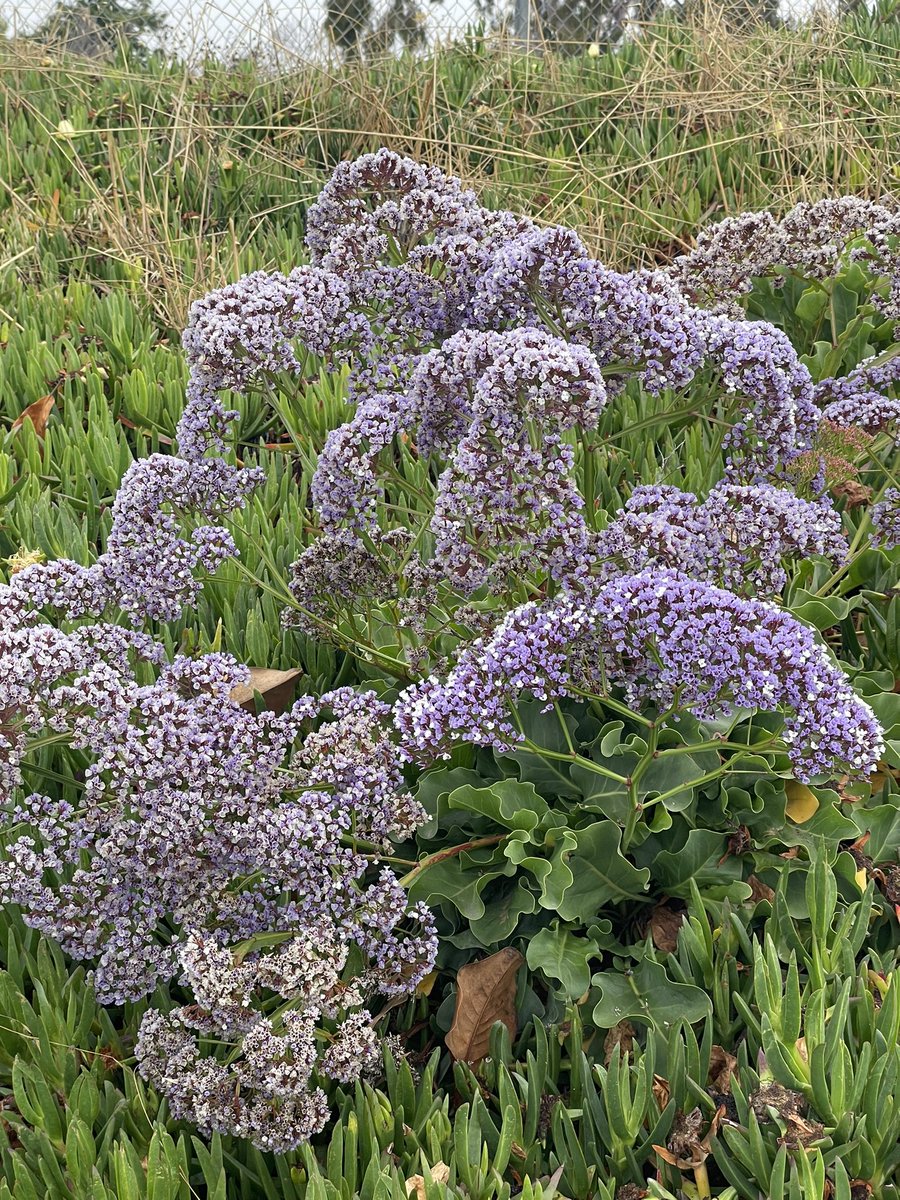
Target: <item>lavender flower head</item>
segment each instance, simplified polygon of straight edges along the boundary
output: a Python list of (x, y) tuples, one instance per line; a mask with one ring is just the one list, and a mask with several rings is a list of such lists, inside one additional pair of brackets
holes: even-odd
[(740, 315), (739, 299), (750, 291), (753, 279), (774, 275), (779, 268), (795, 272), (806, 278), (821, 279), (834, 275), (844, 261), (862, 261), (877, 275), (883, 275), (888, 280), (889, 296), (883, 308), (887, 317), (900, 321), (900, 209), (891, 197), (876, 203), (860, 197), (846, 196), (824, 199), (814, 203), (800, 203), (779, 221), (769, 212), (744, 213), (713, 225), (699, 235), (695, 250), (674, 260), (672, 275), (693, 299), (705, 305), (721, 305), (733, 315)]
[(900, 545), (900, 489), (890, 488), (885, 491), (881, 501), (873, 507), (871, 516), (873, 526), (875, 530), (875, 541), (886, 549), (893, 549)]
[(330, 434), (318, 464), (312, 488), (320, 519), (327, 529), (347, 521), (351, 527), (374, 529), (377, 511), (379, 463), (396, 436), (405, 431), (418, 441), (420, 453), (443, 452), (446, 463), (436, 486), (431, 532), (435, 538), (435, 562), (466, 595), (492, 577), (507, 572), (515, 556), (526, 550), (555, 577), (577, 574), (589, 566), (588, 534), (581, 514), (582, 500), (572, 480), (573, 455), (560, 436), (570, 427), (594, 427), (606, 402), (606, 391), (598, 364), (589, 350), (538, 330), (520, 329), (504, 333), (461, 332), (421, 358), (406, 393), (371, 396), (359, 404), (353, 419)]
[(846, 557), (847, 549), (838, 514), (827, 500), (808, 502), (789, 490), (768, 484), (738, 485), (725, 481), (717, 485), (702, 503), (693, 495), (669, 486), (644, 486), (636, 488), (626, 505), (597, 540), (596, 555), (614, 563), (620, 569), (630, 573), (649, 567), (674, 568), (693, 578), (719, 584), (735, 592), (768, 597), (780, 593), (788, 580), (783, 560), (818, 555), (828, 558), (834, 568)]
[(883, 735), (871, 710), (856, 694), (809, 629), (785, 612), (763, 601), (743, 599), (725, 590), (672, 571), (653, 569), (607, 581), (579, 597), (568, 595), (542, 605), (531, 603), (509, 613), (492, 636), (466, 647), (444, 681), (434, 676), (404, 691), (395, 707), (395, 720), (408, 755), (427, 760), (447, 752), (457, 741), (466, 740), (506, 750), (520, 740), (514, 705), (525, 693), (545, 702), (570, 693), (574, 686), (595, 692), (608, 682), (622, 687), (630, 705), (653, 703), (664, 711), (674, 704), (702, 718), (716, 718), (736, 707), (783, 712), (785, 720), (783, 738), (798, 779), (846, 773), (862, 777), (873, 770), (883, 747)]

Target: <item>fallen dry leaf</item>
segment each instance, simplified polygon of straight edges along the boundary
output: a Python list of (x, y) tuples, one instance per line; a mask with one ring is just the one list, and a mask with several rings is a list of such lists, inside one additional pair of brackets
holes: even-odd
[(799, 824), (808, 821), (817, 811), (819, 807), (818, 799), (809, 787), (794, 780), (789, 780), (786, 784), (787, 803), (785, 811), (788, 818)]
[(749, 898), (749, 902), (755, 904), (765, 900), (770, 902), (774, 901), (775, 893), (773, 889), (759, 880), (754, 874), (748, 877), (747, 882), (751, 889), (751, 894)]
[(669, 1102), (670, 1096), (670, 1085), (667, 1079), (654, 1073), (652, 1085), (652, 1093), (660, 1112), (664, 1111)]
[(832, 489), (832, 494), (837, 499), (845, 498), (847, 508), (852, 510), (868, 503), (872, 496), (872, 489), (851, 479), (837, 484)]
[(26, 407), (13, 422), (11, 429), (15, 432), (22, 428), (26, 420), (30, 421), (37, 436), (42, 439), (45, 435), (49, 416), (55, 404), (54, 396), (46, 395)]
[[(424, 1176), (416, 1174), (408, 1178), (405, 1182), (406, 1193), (409, 1198), (415, 1196), (417, 1200), (426, 1200), (426, 1191)], [(450, 1167), (441, 1161), (430, 1168), (430, 1175), (433, 1182), (444, 1186), (449, 1182), (450, 1174)]]
[(254, 695), (258, 692), (264, 699), (266, 708), (277, 713), (286, 711), (293, 702), (297, 678), (303, 673), (299, 668), (285, 671), (265, 668), (250, 668), (250, 683), (246, 685), (239, 685), (232, 690), (230, 698), (250, 712), (255, 712), (255, 702)]
[(714, 1044), (711, 1049), (708, 1073), (709, 1086), (714, 1089), (717, 1094), (728, 1095), (731, 1091), (731, 1081), (737, 1065), (737, 1059), (718, 1045)]
[(619, 1023), (608, 1031), (604, 1040), (604, 1063), (608, 1067), (616, 1048), (619, 1047), (622, 1059), (626, 1058), (631, 1054), (635, 1032), (633, 1025), (627, 1020)]
[(679, 934), (684, 922), (684, 912), (671, 909), (662, 904), (655, 907), (649, 919), (649, 927), (654, 945), (658, 950), (667, 953), (674, 953), (677, 949)]
[(515, 1007), (516, 977), (524, 958), (518, 951), (509, 946), (484, 959), (467, 965), (458, 972), (456, 1005), (453, 1023), (445, 1039), (447, 1047), (455, 1060), (476, 1063), (485, 1058), (489, 1050), (490, 1031), (495, 1022), (500, 1021), (507, 1026), (513, 1038), (517, 1030), (517, 1015)]
[(717, 1134), (723, 1111), (722, 1107), (717, 1110), (702, 1137), (701, 1132), (706, 1122), (699, 1107), (686, 1114), (682, 1112), (677, 1113), (666, 1147), (654, 1145), (653, 1149), (665, 1162), (683, 1171), (695, 1170), (703, 1165), (711, 1151), (711, 1141)]

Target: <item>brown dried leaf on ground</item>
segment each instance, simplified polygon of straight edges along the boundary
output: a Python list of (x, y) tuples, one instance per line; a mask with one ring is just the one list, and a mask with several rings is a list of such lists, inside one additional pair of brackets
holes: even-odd
[(26, 420), (30, 421), (38, 438), (44, 438), (50, 413), (56, 403), (52, 395), (45, 395), (25, 408), (13, 422), (11, 428), (14, 433), (22, 428)]
[(755, 875), (750, 875), (747, 882), (751, 889), (751, 894), (747, 901), (756, 904), (764, 900), (770, 902), (774, 901), (775, 893), (773, 889), (758, 879)]
[(800, 1093), (792, 1091), (775, 1082), (765, 1084), (750, 1096), (750, 1106), (759, 1121), (768, 1122), (772, 1120), (772, 1114), (770, 1110), (774, 1110), (785, 1121), (802, 1115), (806, 1108), (805, 1097)]
[(718, 1109), (708, 1126), (701, 1110), (699, 1106), (688, 1113), (677, 1113), (665, 1148), (654, 1144), (653, 1149), (665, 1162), (683, 1171), (694, 1170), (702, 1165), (711, 1152), (711, 1143), (718, 1130), (723, 1109)]
[(679, 935), (684, 922), (684, 912), (674, 910), (662, 904), (655, 907), (649, 919), (649, 927), (654, 946), (659, 950), (665, 953), (674, 953), (677, 948)]
[(303, 673), (299, 668), (285, 671), (266, 668), (250, 668), (250, 684), (236, 686), (231, 693), (231, 698), (248, 711), (255, 712), (255, 693), (259, 693), (264, 699), (266, 708), (277, 713), (283, 712), (290, 708), (293, 702), (297, 679)]
[[(426, 1188), (424, 1176), (416, 1174), (405, 1180), (405, 1187), (407, 1196), (416, 1200), (426, 1200)], [(448, 1184), (450, 1176), (450, 1167), (441, 1161), (430, 1168), (430, 1175), (433, 1182), (442, 1185)]]
[(708, 1074), (709, 1085), (717, 1093), (723, 1095), (730, 1094), (732, 1077), (734, 1076), (737, 1064), (736, 1057), (725, 1051), (723, 1047), (714, 1044), (711, 1049)]
[(484, 959), (465, 966), (458, 972), (456, 1006), (453, 1023), (446, 1037), (446, 1044), (454, 1059), (471, 1063), (478, 1063), (488, 1055), (491, 1027), (499, 1020), (508, 1027), (511, 1038), (517, 1032), (517, 1015), (515, 1005), (517, 973), (524, 960), (518, 951), (509, 946)]
[(868, 503), (873, 495), (872, 489), (867, 486), (853, 480), (847, 480), (832, 487), (832, 495), (837, 499), (845, 499), (847, 508), (852, 510)]
[(661, 1076), (654, 1074), (652, 1085), (652, 1094), (661, 1113), (667, 1107), (670, 1097), (670, 1085), (668, 1080)]

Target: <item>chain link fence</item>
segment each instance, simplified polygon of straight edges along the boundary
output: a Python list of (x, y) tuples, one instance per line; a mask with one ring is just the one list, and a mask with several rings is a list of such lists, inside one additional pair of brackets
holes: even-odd
[[(96, 59), (111, 59), (125, 46), (133, 60), (158, 50), (187, 61), (209, 55), (225, 61), (251, 56), (285, 65), (298, 61), (324, 62), (410, 50), (416, 51), (476, 35), (509, 40), (536, 52), (549, 45), (569, 52), (592, 53), (639, 32), (642, 25), (665, 12), (678, 11), (693, 2), (709, 4), (710, 0), (23, 0), (0, 4), (0, 24), (6, 37), (37, 39), (51, 49)], [(711, 0), (735, 22), (797, 22), (826, 6), (832, 14), (861, 0)]]

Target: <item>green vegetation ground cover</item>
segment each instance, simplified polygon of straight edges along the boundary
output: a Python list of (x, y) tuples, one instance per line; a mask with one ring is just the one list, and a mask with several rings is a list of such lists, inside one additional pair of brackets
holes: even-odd
[[(86, 67), (17, 54), (4, 63), (2, 341), (0, 402), (8, 430), (0, 457), (0, 558), (31, 552), (88, 561), (109, 530), (109, 505), (132, 458), (171, 445), (187, 375), (177, 336), (190, 298), (248, 269), (297, 263), (305, 209), (335, 162), (383, 143), (453, 167), (492, 201), (574, 225), (615, 265), (666, 259), (712, 217), (842, 191), (879, 193), (890, 185), (900, 130), (894, 97), (898, 26), (878, 15), (812, 36), (762, 31), (741, 42), (722, 28), (668, 29), (617, 56), (569, 61), (507, 59), (475, 45), (432, 60), (345, 71), (326, 94), (315, 72), (269, 83), (247, 66), (190, 79), (176, 72), (92, 74)], [(715, 1047), (737, 1048), (736, 1123), (713, 1142), (719, 1195), (825, 1195), (851, 1196), (859, 1178), (887, 1198), (896, 1189), (897, 991), (886, 983), (896, 947), (890, 905), (846, 853), (827, 866), (808, 827), (796, 841), (818, 863), (811, 872), (787, 857), (750, 906), (742, 892), (706, 893), (674, 873), (667, 892), (686, 906), (690, 923), (673, 956), (636, 937), (623, 958), (613, 938), (590, 1004), (601, 1029), (641, 1019), (670, 992), (671, 1028), (652, 1015), (644, 1048), (603, 1051), (596, 1030), (583, 1043), (578, 1017), (560, 1009), (561, 1034), (528, 1023), (514, 1047), (495, 1030), (494, 1054), (481, 1076), (429, 1055), (450, 1023), (454, 963), (448, 961), (434, 991), (397, 1018), (418, 1055), (422, 1079), (391, 1068), (379, 1094), (363, 1086), (345, 1100), (334, 1135), (314, 1151), (274, 1159), (216, 1138), (210, 1146), (173, 1122), (130, 1069), (135, 1012), (107, 1014), (55, 949), (10, 919), (5, 937), (2, 1018), (5, 1188), (16, 1196), (402, 1196), (417, 1173), (429, 1199), (449, 1188), (488, 1198), (542, 1189), (575, 1199), (612, 1196), (619, 1185), (704, 1196), (704, 1169), (664, 1163), (652, 1148), (669, 1139), (676, 1116), (698, 1104), (709, 1122), (717, 1108), (707, 1089)], [(335, 648), (282, 629), (277, 584), (314, 532), (305, 487), (327, 431), (341, 420), (342, 397), (325, 377), (281, 427), (259, 397), (234, 397), (242, 413), (236, 451), (268, 475), (236, 531), (246, 574), (226, 566), (191, 621), (167, 629), (171, 646), (223, 647), (250, 664), (303, 669), (302, 688), (315, 691), (368, 673)], [(677, 445), (681, 486), (706, 491), (716, 472), (700, 426), (644, 431), (637, 400), (617, 413), (616, 448), (596, 495), (605, 510), (617, 509), (634, 482), (660, 479)], [(873, 609), (867, 632), (869, 692), (891, 694), (898, 616), (896, 599)], [(862, 286), (846, 319), (823, 334), (839, 361), (818, 364), (824, 376), (890, 344), (890, 333), (870, 320), (861, 341), (846, 332), (852, 318), (867, 323)], [(581, 950), (565, 943), (574, 931), (558, 927), (529, 949), (528, 965), (579, 995)], [(829, 1126), (810, 1130), (748, 1101), (769, 1084), (801, 1091)], [(896, 856), (891, 772), (880, 781), (882, 850)], [(34, 780), (72, 780), (74, 766), (49, 750), (32, 758)], [(777, 300), (763, 292), (754, 299), (766, 316), (790, 324), (800, 297)], [(49, 395), (54, 400), (42, 437), (21, 412)], [(889, 591), (894, 582), (867, 578), (864, 564), (843, 590)], [(544, 1004), (521, 971), (521, 1013)], [(490, 949), (516, 928), (482, 930), (474, 944)], [(783, 992), (779, 954), (803, 967)], [(820, 343), (818, 317), (794, 337)], [(818, 624), (851, 637), (829, 609)], [(436, 1163), (450, 1167), (446, 1184), (431, 1181)], [(818, 817), (837, 821), (836, 797)], [(610, 933), (575, 929), (576, 940)]]

